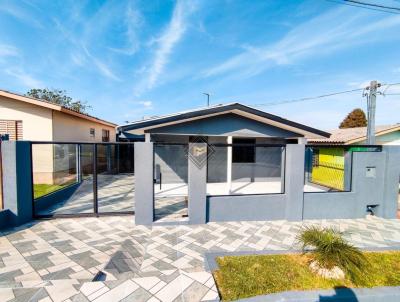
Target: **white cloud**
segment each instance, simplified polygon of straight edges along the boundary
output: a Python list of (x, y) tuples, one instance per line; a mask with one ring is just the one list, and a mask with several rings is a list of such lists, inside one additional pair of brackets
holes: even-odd
[(11, 16), (20, 21), (28, 24), (37, 28), (43, 28), (43, 25), (39, 22), (37, 17), (31, 15), (31, 14), (27, 13), (20, 7), (16, 8), (13, 4), (18, 2), (2, 2), (4, 3), (0, 3), (0, 12), (2, 12)]
[(7, 74), (17, 79), (20, 83), (28, 88), (37, 88), (44, 87), (43, 83), (39, 80), (30, 75), (24, 70), (21, 68), (9, 68), (4, 70), (6, 74)]
[(15, 57), (19, 56), (19, 51), (16, 47), (9, 45), (4, 44), (0, 44), (0, 57), (4, 57), (11, 56)]
[(204, 71), (202, 76), (207, 77), (230, 73), (234, 71), (241, 76), (253, 76), (275, 65), (291, 64), (305, 58), (322, 55), (353, 46), (357, 44), (365, 43), (382, 39), (393, 39), (393, 35), (387, 33), (388, 29), (400, 26), (400, 16), (391, 16), (381, 19), (376, 20), (372, 19), (370, 15), (364, 12), (356, 14), (352, 13), (346, 8), (338, 8), (329, 11), (306, 22), (296, 27), (290, 31), (280, 40), (275, 43), (257, 47), (249, 47), (244, 51), (230, 58), (223, 62)]
[(138, 30), (140, 29), (144, 22), (143, 16), (141, 14), (138, 10), (129, 5), (126, 11), (124, 21), (126, 28), (125, 36), (126, 36), (128, 46), (125, 48), (109, 48), (112, 50), (119, 53), (127, 55), (133, 55), (139, 50), (140, 42), (138, 36)]
[(112, 70), (107, 64), (92, 54), (89, 50), (85, 45), (85, 38), (82, 42), (82, 37), (77, 37), (65, 28), (63, 24), (57, 19), (53, 18), (53, 21), (56, 27), (66, 40), (67, 39), (74, 47), (73, 51), (70, 56), (72, 63), (78, 66), (82, 66), (89, 62), (93, 64), (103, 76), (104, 76), (115, 81), (122, 81)]
[(121, 79), (115, 75), (109, 67), (103, 62), (97, 58), (92, 55), (89, 51), (86, 46), (82, 45), (82, 47), (84, 51), (88, 58), (90, 58), (94, 64), (98, 69), (102, 75), (106, 77), (115, 81), (121, 81)]
[(148, 112), (152, 110), (153, 110), (153, 102), (151, 101), (136, 101), (133, 103), (137, 104), (134, 108), (134, 109), (126, 111), (124, 114), (124, 118), (131, 120), (135, 120), (142, 119), (146, 116), (146, 111), (148, 115)]
[(153, 106), (152, 101), (140, 101), (139, 104), (140, 104), (146, 109), (152, 109)]
[(156, 84), (160, 76), (163, 72), (175, 45), (180, 41), (187, 28), (187, 18), (195, 9), (193, 2), (179, 0), (176, 4), (174, 8), (172, 17), (169, 23), (166, 27), (161, 35), (155, 40), (156, 50), (149, 67), (147, 69), (147, 74), (143, 81), (136, 87), (136, 93), (139, 94), (143, 91), (153, 88)]

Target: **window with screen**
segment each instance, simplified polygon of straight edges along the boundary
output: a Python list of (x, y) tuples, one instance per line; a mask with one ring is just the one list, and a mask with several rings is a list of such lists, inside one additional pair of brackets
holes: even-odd
[(14, 120), (0, 120), (0, 134), (4, 137), (8, 136), (8, 139), (12, 141), (18, 140), (22, 140), (23, 138), (23, 132), (22, 121)]
[[(256, 140), (254, 139), (250, 139), (234, 138), (233, 140), (232, 155), (232, 162), (235, 163), (255, 163), (255, 146)], [(237, 145), (235, 147), (235, 144), (248, 144), (246, 145), (241, 145), (243, 146)]]
[(94, 128), (90, 128), (90, 137), (93, 137), (94, 139), (95, 135), (95, 129)]

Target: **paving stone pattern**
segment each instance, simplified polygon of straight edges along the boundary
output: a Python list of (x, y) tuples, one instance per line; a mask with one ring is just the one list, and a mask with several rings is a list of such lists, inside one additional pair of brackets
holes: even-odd
[(205, 268), (204, 252), (262, 251), (267, 250), (286, 250), (296, 248), (296, 235), (302, 226), (313, 224), (324, 226), (333, 226), (345, 232), (348, 239), (354, 244), (360, 247), (388, 247), (400, 245), (400, 220), (386, 220), (374, 217), (351, 220), (324, 220), (297, 222), (284, 221), (211, 223), (204, 225), (187, 225), (143, 227), (135, 225), (133, 216), (112, 217), (61, 219), (34, 222), (0, 233), (0, 301), (174, 301), (218, 301), (218, 293), (212, 276)]

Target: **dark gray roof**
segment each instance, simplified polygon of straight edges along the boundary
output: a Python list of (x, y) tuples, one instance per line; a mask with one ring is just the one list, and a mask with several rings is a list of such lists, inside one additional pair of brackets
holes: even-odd
[(325, 137), (329, 137), (330, 133), (317, 129), (292, 121), (283, 118), (242, 104), (238, 103), (230, 103), (232, 104), (219, 105), (182, 112), (179, 112), (174, 114), (149, 118), (150, 119), (141, 120), (124, 125), (118, 126), (117, 129), (122, 132), (155, 126), (161, 126), (166, 123), (177, 122), (212, 114), (216, 114), (226, 112), (233, 110), (238, 110), (255, 115), (286, 125)]

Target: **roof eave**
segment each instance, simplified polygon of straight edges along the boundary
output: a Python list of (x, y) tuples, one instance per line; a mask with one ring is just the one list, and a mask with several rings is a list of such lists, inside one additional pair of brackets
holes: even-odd
[(52, 103), (21, 95), (2, 90), (0, 90), (0, 95), (7, 98), (16, 100), (35, 105), (49, 109), (67, 114), (72, 115), (88, 120), (114, 128), (118, 125), (101, 119), (75, 111), (59, 105), (53, 104)]
[(228, 105), (211, 108), (206, 108), (206, 109), (169, 116), (152, 120), (149, 120), (128, 125), (125, 125), (117, 127), (117, 131), (130, 131), (142, 128), (150, 127), (159, 124), (161, 125), (166, 123), (178, 121), (182, 121), (204, 115), (212, 115), (210, 114), (225, 112), (233, 110), (240, 110), (245, 112), (263, 117), (269, 119), (278, 123), (285, 124), (291, 127), (295, 128), (324, 137), (329, 138), (331, 134), (327, 132), (317, 129), (301, 124), (282, 118), (278, 116), (267, 113), (260, 110), (237, 103), (228, 104)]

